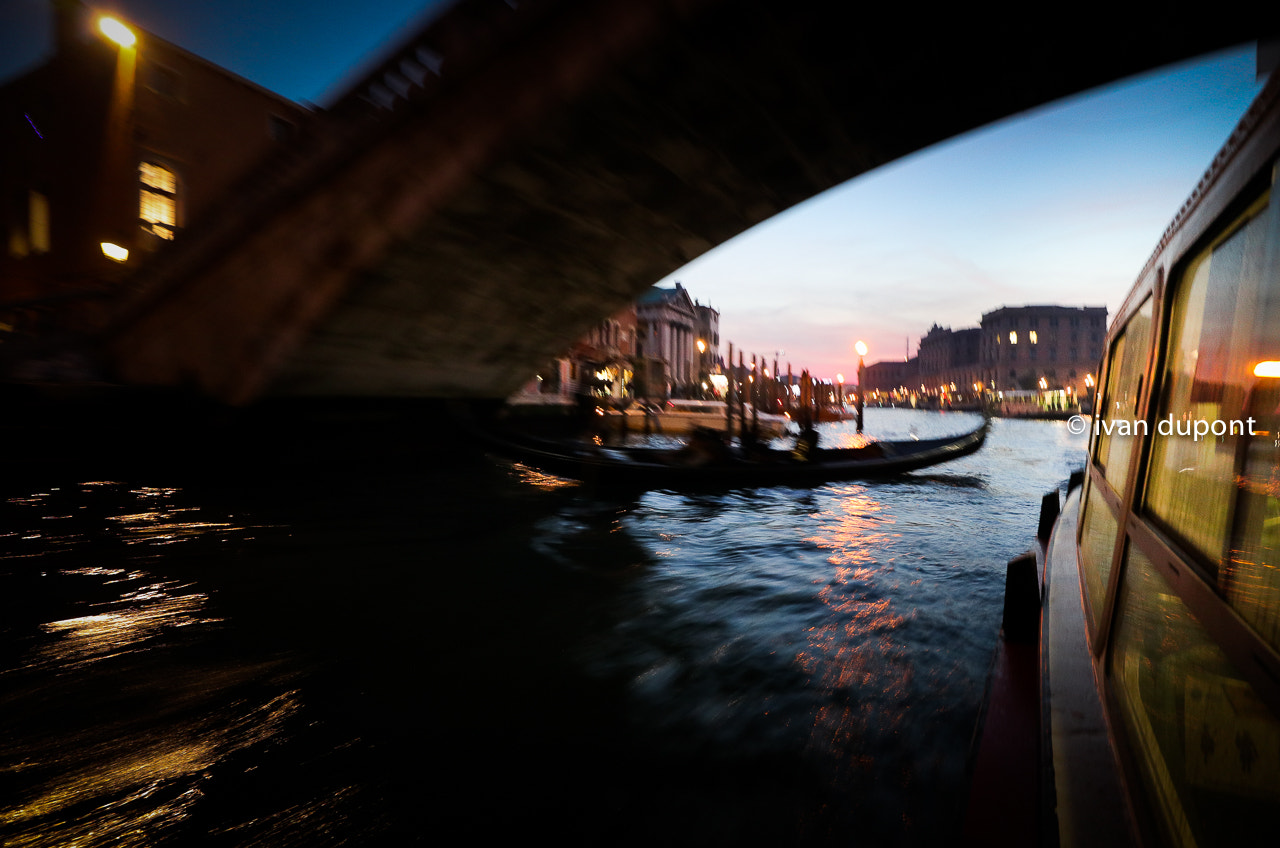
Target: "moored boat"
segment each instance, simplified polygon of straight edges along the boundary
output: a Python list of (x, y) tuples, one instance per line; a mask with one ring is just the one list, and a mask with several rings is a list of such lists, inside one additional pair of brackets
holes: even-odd
[(1040, 818), (1041, 842), (1062, 846), (1124, 844), (1192, 846), (1232, 845), (1272, 834), (1280, 801), (1280, 185), (1280, 80), (1271, 79), (1163, 237), (1119, 311), (1109, 333), (1083, 484), (1071, 491), (1044, 555), (1040, 640), (1044, 806)]
[[(679, 436), (689, 435), (700, 427), (723, 431), (730, 426), (735, 433), (739, 431), (741, 411), (735, 407), (731, 417), (725, 402), (713, 400), (688, 400), (672, 399), (662, 403), (634, 404), (623, 410), (612, 410), (605, 412), (605, 423), (616, 432), (650, 432)], [(769, 439), (782, 437), (795, 429), (791, 419), (784, 414), (776, 414), (754, 411), (747, 407), (746, 414), (749, 428), (755, 428), (759, 437)]]

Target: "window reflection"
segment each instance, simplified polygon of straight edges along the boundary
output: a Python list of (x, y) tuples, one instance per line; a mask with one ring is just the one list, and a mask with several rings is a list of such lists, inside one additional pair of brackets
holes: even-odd
[(1279, 431), (1280, 381), (1267, 380), (1272, 385), (1254, 395), (1251, 412), (1259, 421), (1253, 437), (1247, 439), (1244, 470), (1241, 476), (1236, 538), (1223, 576), (1223, 587), (1228, 600), (1254, 629), (1274, 647), (1280, 647), (1280, 464)]
[[(1247, 352), (1245, 379), (1248, 386), (1244, 402), (1246, 416), (1253, 419), (1252, 435), (1239, 438), (1240, 471), (1233, 540), (1220, 580), (1223, 593), (1234, 608), (1272, 647), (1280, 647), (1280, 384), (1275, 363), (1280, 357), (1275, 338), (1280, 321), (1280, 269), (1276, 264), (1277, 239), (1271, 235), (1271, 259), (1262, 261), (1260, 290), (1253, 311), (1251, 348)], [(1278, 223), (1272, 204), (1272, 229)]]
[[(1148, 299), (1129, 321), (1113, 346), (1103, 406), (1098, 410), (1102, 420), (1114, 424), (1133, 421), (1137, 418), (1151, 337), (1153, 307), (1152, 300)], [(1128, 481), (1128, 470), (1135, 437), (1123, 429), (1110, 432), (1104, 427), (1099, 427), (1097, 458), (1107, 480), (1119, 494), (1124, 494)]]
[(1082, 568), (1089, 602), (1087, 606), (1091, 614), (1091, 622), (1095, 631), (1101, 619), (1117, 534), (1118, 523), (1117, 518), (1113, 516), (1107, 503), (1102, 497), (1094, 497), (1086, 502), (1080, 551)]
[(140, 190), (139, 201), (139, 217), (142, 228), (167, 240), (173, 240), (176, 228), (176, 200), (177, 184), (176, 175), (170, 170), (157, 164), (145, 162), (139, 165)]
[(1235, 497), (1238, 435), (1194, 438), (1175, 434), (1178, 423), (1242, 420), (1248, 380), (1252, 380), (1252, 354), (1254, 321), (1263, 280), (1268, 216), (1265, 196), (1242, 217), (1238, 226), (1190, 263), (1175, 296), (1172, 312), (1167, 372), (1157, 422), (1167, 421), (1175, 433), (1154, 439), (1146, 507), (1168, 532), (1204, 556), (1204, 563), (1213, 574), (1224, 557)]
[(1125, 724), (1135, 743), (1132, 748), (1153, 789), (1153, 799), (1171, 833), (1167, 834), (1175, 845), (1232, 845), (1272, 829), (1275, 805), (1280, 799), (1280, 724), (1141, 551), (1131, 547), (1119, 595), (1120, 615), (1113, 644), (1111, 671)]

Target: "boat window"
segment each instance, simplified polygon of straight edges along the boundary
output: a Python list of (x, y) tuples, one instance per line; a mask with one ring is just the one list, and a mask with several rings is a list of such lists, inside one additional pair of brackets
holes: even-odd
[(1225, 555), (1236, 496), (1237, 455), (1246, 426), (1246, 396), (1251, 387), (1256, 333), (1274, 333), (1274, 327), (1255, 326), (1262, 295), (1269, 216), (1263, 199), (1251, 207), (1225, 235), (1193, 259), (1182, 274), (1173, 300), (1164, 387), (1156, 419), (1145, 508), (1168, 533), (1201, 555), (1214, 576)]
[(1146, 421), (1137, 421), (1151, 338), (1153, 309), (1153, 300), (1149, 298), (1129, 320), (1122, 333), (1113, 344), (1103, 406), (1099, 409), (1097, 461), (1116, 493), (1123, 494), (1126, 488), (1131, 454), (1135, 441), (1145, 434)]
[(1280, 202), (1279, 194), (1272, 201), (1266, 258), (1262, 264), (1264, 277), (1256, 303), (1252, 326), (1253, 345), (1248, 353), (1252, 372), (1247, 376), (1244, 403), (1245, 418), (1250, 420), (1250, 434), (1239, 437), (1242, 465), (1238, 479), (1235, 527), (1230, 553), (1220, 578), (1221, 587), (1230, 604), (1273, 647), (1280, 648), (1280, 375), (1280, 298), (1280, 215), (1275, 208)]
[(1118, 528), (1118, 520), (1105, 499), (1091, 492), (1094, 496), (1086, 499), (1079, 550), (1093, 632), (1097, 632), (1104, 607), (1105, 595), (1111, 568)]
[(1274, 811), (1280, 800), (1280, 724), (1142, 552), (1131, 545), (1119, 595), (1119, 605), (1110, 672), (1123, 719), (1138, 766), (1145, 773), (1154, 811), (1162, 818), (1171, 844), (1187, 846), (1239, 845), (1274, 828)]

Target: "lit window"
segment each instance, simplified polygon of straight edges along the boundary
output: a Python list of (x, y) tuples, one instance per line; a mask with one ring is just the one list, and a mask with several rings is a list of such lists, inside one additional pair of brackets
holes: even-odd
[(29, 193), (30, 248), (32, 253), (47, 253), (50, 249), (50, 228), (49, 205), (46, 195), (33, 191)]
[(1017, 344), (1017, 335), (1016, 331), (1010, 331), (1009, 336), (1009, 340), (1010, 344), (1015, 345)]
[(1037, 331), (1031, 330), (1028, 335), (1030, 344), (1037, 344), (1038, 340), (1038, 336)]
[(144, 162), (139, 167), (140, 192), (139, 211), (140, 224), (143, 229), (165, 239), (173, 240), (176, 227), (176, 176), (171, 170), (157, 164)]

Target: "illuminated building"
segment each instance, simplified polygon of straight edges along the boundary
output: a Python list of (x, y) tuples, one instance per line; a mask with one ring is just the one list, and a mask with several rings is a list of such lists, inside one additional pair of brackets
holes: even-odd
[(1077, 395), (1084, 396), (1090, 388), (1086, 384), (1088, 375), (1095, 373), (1102, 354), (1106, 330), (1106, 307), (1037, 306), (1005, 307), (983, 314), (981, 324), (981, 358), (985, 383), (998, 390), (1035, 390), (1043, 379), (1050, 389), (1069, 389)]
[(94, 313), (96, 299), (170, 241), (310, 117), (310, 111), (124, 21), (105, 19), (75, 0), (55, 0), (54, 5), (54, 54), (42, 65), (0, 86), (0, 143), (6, 152), (0, 167), (0, 234), (0, 330), (90, 329), (103, 317)]

